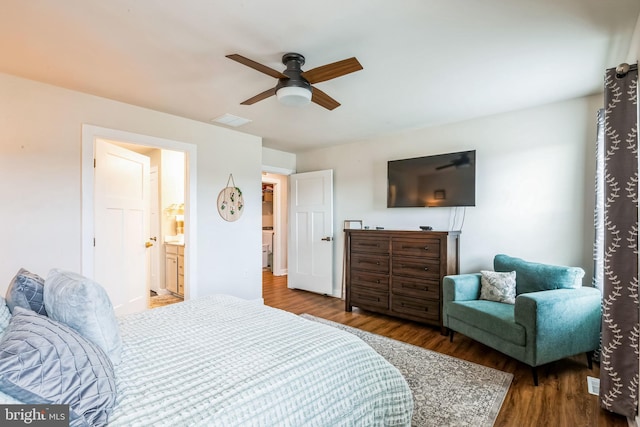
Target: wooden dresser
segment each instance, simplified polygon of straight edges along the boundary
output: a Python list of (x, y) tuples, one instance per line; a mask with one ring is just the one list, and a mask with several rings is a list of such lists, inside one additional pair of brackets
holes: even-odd
[(442, 277), (459, 273), (459, 232), (370, 230), (345, 230), (346, 236), (345, 248), (346, 252), (346, 296), (345, 309), (350, 312), (353, 306), (376, 312), (442, 327)]

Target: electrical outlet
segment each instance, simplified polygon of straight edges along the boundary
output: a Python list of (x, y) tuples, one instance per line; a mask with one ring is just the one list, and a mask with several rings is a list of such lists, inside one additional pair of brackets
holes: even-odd
[(588, 392), (591, 394), (595, 395), (599, 395), (600, 381), (598, 378), (590, 377), (592, 376), (587, 376), (587, 380)]

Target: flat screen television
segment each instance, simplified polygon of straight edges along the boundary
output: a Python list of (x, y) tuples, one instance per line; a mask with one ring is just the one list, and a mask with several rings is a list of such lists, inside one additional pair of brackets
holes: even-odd
[(387, 207), (446, 207), (475, 206), (476, 154), (475, 150), (390, 161), (388, 163), (388, 184)]

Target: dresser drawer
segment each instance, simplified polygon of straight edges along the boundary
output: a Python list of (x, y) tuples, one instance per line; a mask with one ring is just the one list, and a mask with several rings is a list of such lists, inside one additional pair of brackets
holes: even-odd
[(431, 238), (394, 238), (392, 242), (393, 255), (404, 256), (412, 256), (434, 258), (440, 258), (440, 240)]
[(396, 296), (392, 296), (392, 306), (391, 310), (393, 314), (400, 315), (406, 315), (430, 321), (440, 321), (440, 301), (422, 300), (410, 297)]
[(375, 272), (385, 274), (389, 273), (389, 255), (362, 254), (358, 253), (351, 253), (351, 270), (362, 270)]
[(394, 276), (397, 275), (424, 278), (440, 279), (440, 263), (438, 259), (432, 260), (434, 259), (422, 258), (424, 259), (415, 258), (393, 257), (392, 270)]
[(350, 248), (351, 252), (359, 252), (379, 254), (389, 254), (389, 245), (390, 239), (387, 237), (374, 237), (352, 236), (351, 241)]
[(406, 277), (394, 276), (392, 279), (392, 291), (394, 295), (398, 295), (418, 298), (439, 300), (440, 296), (440, 285), (439, 280), (431, 279), (421, 279)]
[(350, 290), (350, 297), (352, 305), (365, 308), (368, 307), (387, 310), (389, 309), (389, 296), (388, 292), (375, 291), (364, 287), (353, 285)]
[(384, 274), (375, 273), (360, 271), (352, 270), (350, 274), (351, 285), (362, 287), (388, 292), (389, 286), (389, 276)]

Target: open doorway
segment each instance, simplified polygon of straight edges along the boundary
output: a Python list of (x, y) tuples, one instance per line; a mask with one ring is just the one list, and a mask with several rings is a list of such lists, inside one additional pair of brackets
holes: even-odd
[(288, 206), (287, 196), (288, 192), (288, 176), (279, 174), (263, 172), (262, 181), (262, 247), (263, 275), (286, 276), (287, 272)]
[[(195, 195), (195, 147), (189, 144), (87, 125), (83, 125), (82, 189), (83, 193), (82, 274), (101, 283), (111, 298), (124, 293), (132, 293), (131, 289), (144, 295), (145, 304), (132, 307), (121, 307), (115, 312), (123, 314), (147, 308), (151, 289), (158, 295), (171, 295), (177, 299), (194, 297), (189, 285), (195, 278), (195, 240), (196, 232), (195, 209), (195, 197), (191, 198), (191, 194)], [(144, 216), (147, 223), (142, 234), (136, 233), (130, 244), (144, 248), (146, 259), (142, 264), (118, 261), (95, 248), (109, 239), (96, 239), (95, 235), (109, 236), (109, 228), (114, 224), (100, 219), (98, 203), (105, 193), (104, 186), (98, 185), (98, 165), (111, 162), (117, 164), (119, 160), (98, 160), (97, 146), (106, 144), (146, 158), (155, 167), (148, 172), (149, 181), (155, 181), (155, 191), (150, 191), (151, 183), (145, 191), (151, 196), (145, 215), (134, 213), (138, 217)], [(126, 187), (126, 176), (120, 176), (115, 168), (117, 185), (111, 183), (109, 188)], [(114, 275), (114, 270), (124, 270), (124, 264), (138, 273), (128, 277), (119, 273)], [(112, 256), (120, 248), (122, 239), (114, 238), (108, 242), (116, 251), (110, 251)], [(102, 216), (114, 220), (130, 213), (110, 212)], [(175, 252), (175, 265), (167, 266), (167, 260)], [(130, 176), (139, 173), (129, 167)], [(175, 271), (175, 281), (171, 279)], [(174, 282), (174, 288), (168, 287)], [(170, 249), (168, 243), (175, 247)]]
[(145, 281), (147, 285), (147, 308), (153, 308), (183, 301), (184, 297), (184, 235), (185, 221), (184, 217), (185, 203), (185, 152), (114, 141), (113, 144), (149, 158), (150, 168), (149, 191), (149, 240), (146, 244), (146, 255), (147, 273)]

